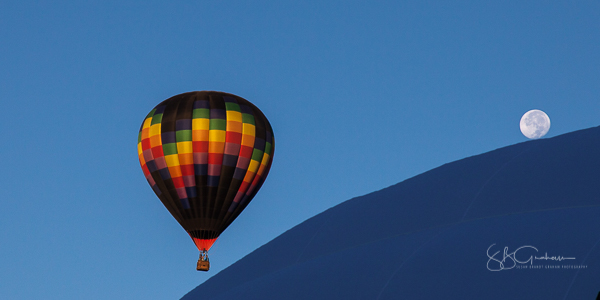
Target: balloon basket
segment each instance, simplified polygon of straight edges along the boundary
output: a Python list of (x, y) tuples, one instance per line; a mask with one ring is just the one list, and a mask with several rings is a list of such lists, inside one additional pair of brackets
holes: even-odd
[(210, 267), (210, 263), (208, 257), (207, 251), (201, 251), (200, 256), (197, 263), (197, 270), (200, 271), (208, 271)]

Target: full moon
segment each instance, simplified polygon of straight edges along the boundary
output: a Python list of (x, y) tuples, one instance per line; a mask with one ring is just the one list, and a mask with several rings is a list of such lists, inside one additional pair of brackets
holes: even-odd
[(520, 129), (524, 136), (530, 139), (537, 139), (542, 137), (548, 133), (550, 126), (550, 120), (547, 114), (540, 110), (535, 109), (527, 112), (523, 115), (520, 121)]

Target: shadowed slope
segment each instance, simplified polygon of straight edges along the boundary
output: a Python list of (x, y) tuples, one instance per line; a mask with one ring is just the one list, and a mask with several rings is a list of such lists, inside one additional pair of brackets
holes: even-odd
[[(431, 299), (443, 298), (448, 299), (593, 299), (600, 288), (600, 203), (600, 128), (596, 127), (547, 139), (525, 142), (447, 164), (382, 190), (346, 201), (298, 225), (250, 254), (188, 293), (183, 299), (329, 299), (333, 297), (347, 299), (395, 299), (399, 297)], [(516, 269), (492, 272), (485, 266), (488, 261), (487, 250), (493, 243), (492, 253), (508, 246), (509, 253), (524, 245), (534, 246), (540, 251), (528, 255), (558, 255), (575, 258), (568, 265), (586, 265), (585, 269)], [(534, 263), (539, 266), (564, 265), (568, 263), (539, 260)]]

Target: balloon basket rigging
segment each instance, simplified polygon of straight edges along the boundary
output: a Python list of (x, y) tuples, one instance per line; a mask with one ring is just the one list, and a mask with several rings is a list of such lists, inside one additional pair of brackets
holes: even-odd
[(200, 252), (200, 255), (197, 264), (197, 270), (200, 271), (208, 271), (210, 267), (210, 263), (208, 257), (208, 252), (205, 250), (204, 250)]

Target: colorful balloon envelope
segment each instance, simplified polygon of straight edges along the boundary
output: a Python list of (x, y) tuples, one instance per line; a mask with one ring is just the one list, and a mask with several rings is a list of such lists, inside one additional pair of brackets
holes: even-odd
[(224, 231), (249, 203), (263, 184), (271, 166), (274, 150), (274, 140), (272, 128), (263, 113), (250, 102), (242, 98), (228, 93), (208, 91), (179, 94), (164, 101), (150, 111), (143, 122), (138, 137), (138, 154), (143, 173), (153, 190), (171, 214), (188, 233), (201, 253), (201, 259), (211, 247), (220, 234)]

